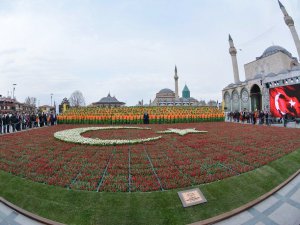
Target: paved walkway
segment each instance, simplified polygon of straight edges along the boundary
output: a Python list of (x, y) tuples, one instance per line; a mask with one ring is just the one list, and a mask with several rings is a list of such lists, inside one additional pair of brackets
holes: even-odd
[(214, 224), (219, 225), (300, 225), (300, 173), (294, 179), (281, 189), (265, 200), (258, 204), (245, 211), (230, 218)]
[(41, 217), (24, 210), (24, 209), (18, 207), (0, 197), (0, 225), (63, 225), (63, 224), (50, 220)]
[(28, 218), (17, 212), (12, 209), (1, 202), (0, 203), (0, 225), (40, 225), (43, 223), (40, 223)]

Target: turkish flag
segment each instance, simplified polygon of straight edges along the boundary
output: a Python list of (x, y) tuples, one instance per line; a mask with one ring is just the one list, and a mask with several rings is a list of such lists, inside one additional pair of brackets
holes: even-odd
[(298, 118), (300, 117), (300, 84), (296, 84), (296, 85), (283, 86), (269, 89), (270, 103), (270, 111), (273, 117), (281, 117), (287, 114), (290, 116)]

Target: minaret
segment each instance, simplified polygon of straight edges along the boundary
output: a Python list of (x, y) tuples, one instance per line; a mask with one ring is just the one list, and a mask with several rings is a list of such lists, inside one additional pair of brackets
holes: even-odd
[(284, 20), (286, 24), (289, 28), (295, 43), (298, 55), (298, 59), (300, 60), (300, 42), (299, 37), (295, 28), (294, 24), (294, 20), (292, 18), (287, 12), (285, 8), (279, 0), (278, 1), (279, 5), (282, 12), (284, 16)]
[(179, 78), (177, 74), (177, 68), (175, 64), (175, 77), (174, 75), (175, 83), (175, 98), (179, 98), (178, 91), (178, 80)]
[(234, 83), (238, 83), (240, 82), (239, 75), (238, 65), (236, 56), (237, 52), (235, 47), (234, 46), (233, 41), (229, 33), (229, 46), (230, 44), (229, 52), (231, 56), (233, 69), (234, 77)]

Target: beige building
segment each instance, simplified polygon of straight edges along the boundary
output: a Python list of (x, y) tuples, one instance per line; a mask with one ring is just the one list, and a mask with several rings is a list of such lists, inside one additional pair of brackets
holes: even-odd
[(51, 113), (57, 111), (55, 110), (55, 106), (43, 105), (38, 107), (39, 111), (39, 112), (48, 113), (46, 114)]
[(277, 74), (283, 71), (288, 69), (290, 70), (299, 64), (298, 63), (297, 58), (293, 57), (292, 54), (282, 47), (278, 46), (272, 46), (268, 48), (267, 48), (260, 57), (257, 57), (255, 61), (248, 63), (244, 65), (245, 73), (246, 80), (254, 79), (256, 75), (261, 73), (268, 74), (273, 73)]
[[(224, 106), (224, 110), (228, 112), (233, 111), (239, 111), (246, 109), (250, 111), (259, 110), (270, 110), (269, 101), (269, 87), (288, 85), (298, 83), (300, 78), (300, 66), (296, 57), (293, 57), (291, 53), (281, 46), (270, 46), (258, 57), (255, 60), (244, 65), (245, 75), (245, 81), (240, 81), (237, 60), (237, 52), (232, 39), (229, 34), (229, 51), (232, 61), (234, 82), (225, 87), (222, 91)], [(299, 57), (300, 57), (300, 54), (298, 50), (300, 47), (300, 43), (299, 38), (295, 29), (293, 20), (287, 13), (283, 5), (279, 2), (280, 8), (284, 15), (285, 22), (291, 31)]]
[(0, 95), (0, 113), (17, 113), (15, 112), (22, 113), (34, 113), (36, 112), (36, 108), (34, 105), (30, 105), (25, 103), (21, 103), (19, 102), (14, 98), (8, 97), (4, 97)]
[(192, 97), (190, 97), (190, 92), (186, 84), (182, 92), (182, 97), (179, 97), (178, 90), (178, 80), (179, 78), (177, 72), (177, 68), (175, 65), (175, 73), (174, 77), (175, 85), (175, 92), (168, 88), (161, 89), (156, 95), (155, 99), (151, 102), (150, 106), (197, 106), (199, 105), (199, 101)]

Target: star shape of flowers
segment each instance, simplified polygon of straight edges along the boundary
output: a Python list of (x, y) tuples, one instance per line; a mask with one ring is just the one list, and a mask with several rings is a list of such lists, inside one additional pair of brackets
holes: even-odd
[(172, 128), (168, 128), (168, 130), (162, 131), (158, 131), (157, 133), (167, 134), (168, 133), (172, 133), (179, 134), (181, 136), (191, 133), (206, 133), (209, 131), (201, 131), (194, 129), (196, 128), (182, 129)]
[(291, 99), (289, 102), (292, 108), (293, 107), (295, 107), (293, 106), (297, 103), (295, 102)]

